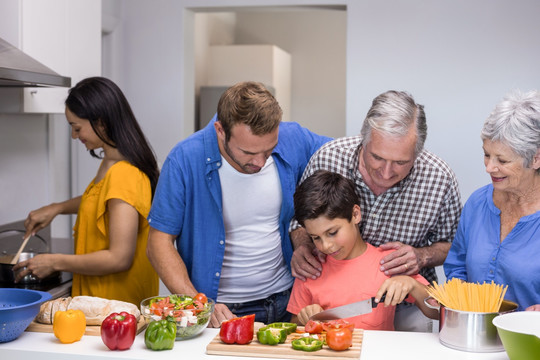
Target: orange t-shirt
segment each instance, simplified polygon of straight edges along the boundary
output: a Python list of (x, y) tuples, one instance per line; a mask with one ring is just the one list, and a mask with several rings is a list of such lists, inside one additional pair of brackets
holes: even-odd
[[(322, 266), (321, 276), (315, 280), (311, 279), (303, 281), (296, 278), (292, 291), (287, 310), (293, 314), (297, 314), (305, 307), (312, 304), (319, 304), (324, 310), (360, 301), (375, 296), (382, 283), (389, 277), (380, 270), (380, 260), (394, 250), (382, 250), (367, 243), (367, 248), (365, 252), (356, 258), (348, 260), (337, 260), (328, 255), (326, 261)], [(394, 330), (394, 322), (395, 306), (386, 307), (380, 303), (371, 313), (350, 318), (346, 320), (354, 323), (356, 328), (361, 328), (367, 330)], [(429, 285), (428, 281), (420, 275), (411, 276), (422, 284)], [(410, 296), (406, 301), (415, 301)]]

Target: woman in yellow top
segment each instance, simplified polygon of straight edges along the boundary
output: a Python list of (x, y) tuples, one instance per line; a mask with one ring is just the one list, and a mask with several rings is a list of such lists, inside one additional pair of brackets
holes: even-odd
[[(82, 195), (60, 203), (54, 203), (30, 212), (25, 222), (26, 236), (33, 234), (49, 224), (57, 214), (78, 214), (74, 228), (75, 254), (41, 254), (18, 264), (13, 269), (27, 268), (18, 275), (17, 280), (30, 273), (39, 278), (43, 278), (55, 271), (73, 272), (72, 296), (86, 295), (131, 302), (138, 305), (143, 298), (158, 295), (159, 280), (146, 255), (146, 248), (149, 226), (146, 220), (159, 174), (155, 156), (137, 122), (126, 98), (116, 84), (106, 78), (94, 77), (83, 80), (70, 90), (65, 102), (67, 119), (72, 129), (71, 138), (80, 140), (94, 157), (102, 159), (95, 177)], [(101, 148), (99, 157), (94, 151)]]

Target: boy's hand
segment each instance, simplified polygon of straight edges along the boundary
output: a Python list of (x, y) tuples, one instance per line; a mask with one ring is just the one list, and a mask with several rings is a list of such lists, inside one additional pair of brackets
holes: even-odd
[(409, 276), (405, 275), (396, 276), (386, 279), (379, 289), (375, 297), (375, 301), (378, 302), (382, 295), (386, 293), (386, 298), (384, 302), (385, 306), (396, 305), (402, 302), (413, 289), (415, 285), (416, 280)]
[(319, 304), (311, 304), (313, 305), (309, 305), (302, 309), (298, 315), (298, 319), (301, 324), (304, 325), (308, 322), (310, 317), (324, 310)]

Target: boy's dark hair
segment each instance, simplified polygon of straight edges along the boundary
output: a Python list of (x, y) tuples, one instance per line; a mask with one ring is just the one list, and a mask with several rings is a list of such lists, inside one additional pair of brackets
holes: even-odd
[(359, 198), (355, 191), (355, 185), (353, 181), (333, 172), (318, 170), (310, 176), (301, 184), (297, 188), (294, 197), (295, 218), (303, 227), (305, 220), (315, 219), (321, 216), (325, 216), (330, 219), (341, 218), (349, 220), (352, 219), (354, 205), (359, 205)]

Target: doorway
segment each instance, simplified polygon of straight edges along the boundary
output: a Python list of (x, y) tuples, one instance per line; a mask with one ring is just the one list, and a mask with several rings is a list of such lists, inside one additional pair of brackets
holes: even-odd
[[(194, 104), (193, 115), (198, 122), (199, 113), (200, 91), (202, 86), (208, 86), (209, 62), (211, 46), (272, 45), (290, 54), (290, 101), (287, 120), (295, 121), (317, 133), (333, 137), (345, 136), (346, 128), (346, 41), (347, 15), (345, 6), (296, 6), (294, 7), (260, 7), (215, 9), (209, 8), (193, 10), (193, 21), (187, 25), (192, 27), (192, 31), (185, 30), (185, 44), (192, 44), (193, 51), (185, 51), (186, 97), (185, 105)], [(238, 81), (257, 80), (239, 78)], [(194, 74), (191, 82), (189, 73)]]

